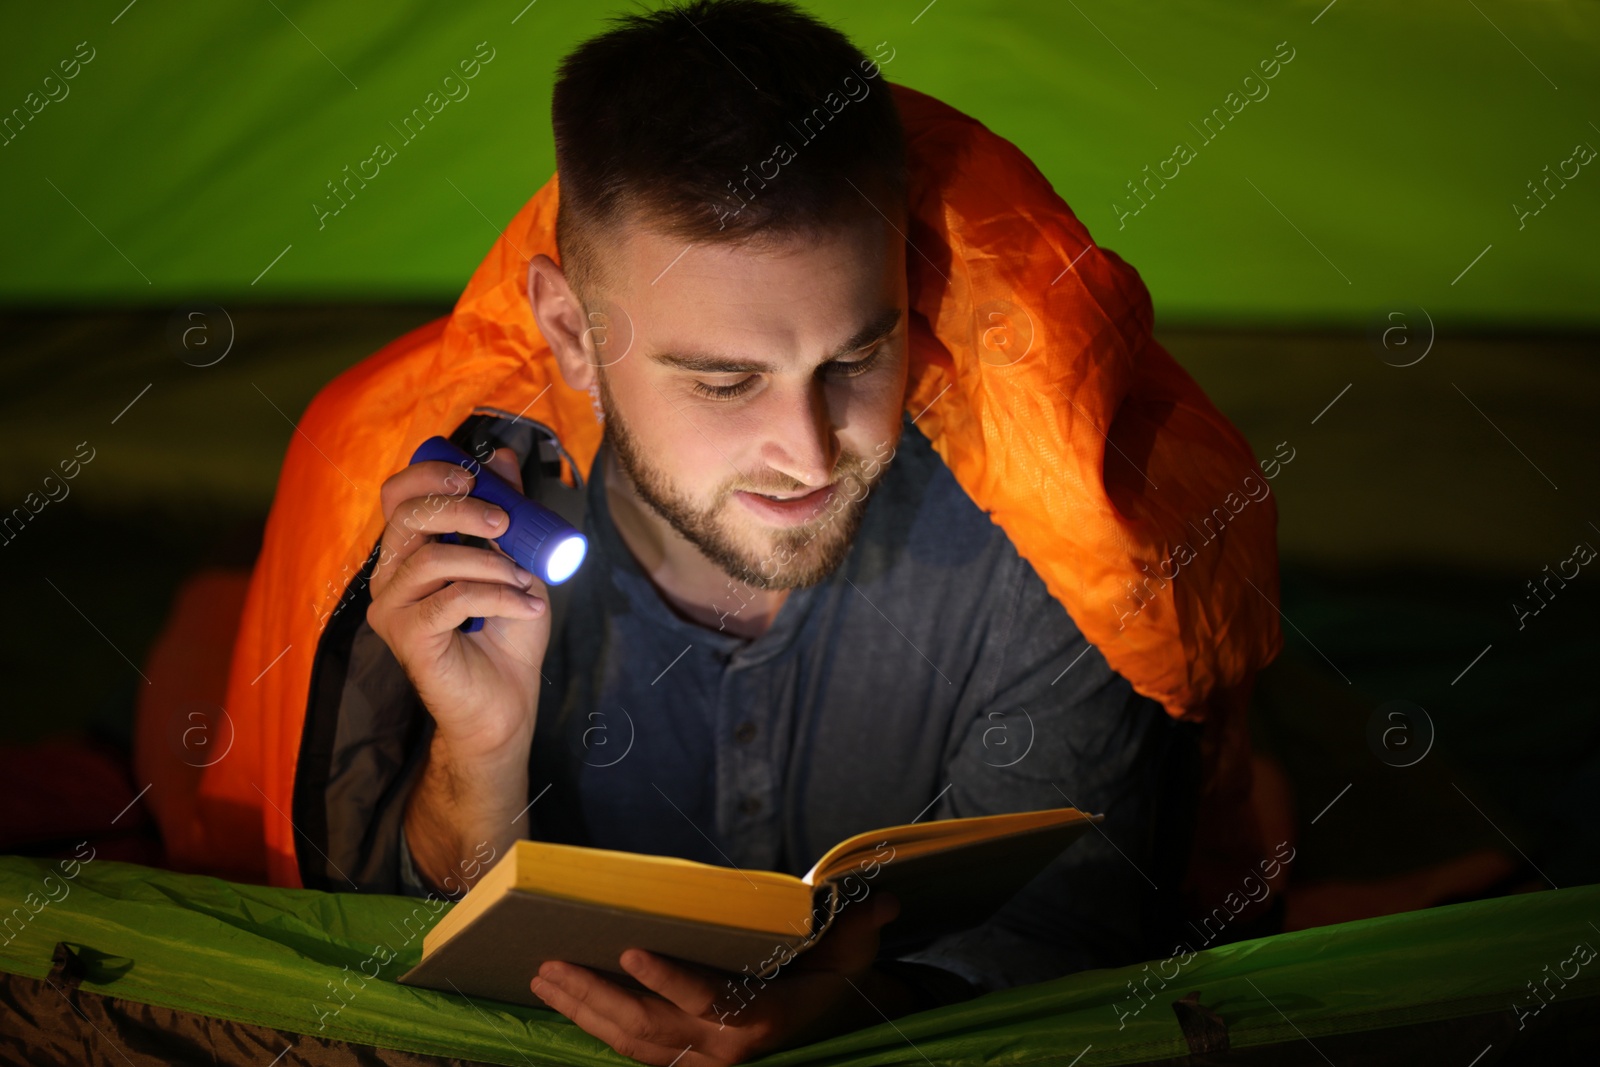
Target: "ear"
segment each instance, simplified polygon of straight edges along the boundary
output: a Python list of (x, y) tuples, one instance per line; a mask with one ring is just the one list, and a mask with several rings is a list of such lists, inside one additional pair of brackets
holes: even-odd
[(526, 282), (526, 295), (540, 332), (551, 349), (566, 383), (575, 390), (586, 390), (597, 381), (594, 355), (587, 350), (589, 329), (584, 310), (559, 266), (546, 255), (540, 254), (530, 259)]

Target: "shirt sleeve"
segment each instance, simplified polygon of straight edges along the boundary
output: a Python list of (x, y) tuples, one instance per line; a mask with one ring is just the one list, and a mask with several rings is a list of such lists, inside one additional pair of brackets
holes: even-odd
[(310, 854), (302, 863), (321, 863), (329, 889), (379, 893), (400, 893), (400, 843), (406, 803), (425, 765), (433, 728), (431, 719), (390, 649), (363, 619), (355, 629), (346, 656), (345, 673), (338, 690), (337, 706), (328, 710), (332, 729), (321, 742), (325, 746), (314, 759), (302, 756), (302, 768), (313, 764), (327, 768), (320, 789), (322, 844), (310, 837)]
[(986, 635), (952, 741), (946, 784), (931, 814), (933, 818), (954, 818), (1072, 806), (1106, 819), (1086, 832), (988, 920), (972, 929), (946, 935), (898, 958), (951, 971), (982, 993), (1043, 981), (1084, 969), (1117, 966), (1166, 954), (1178, 935), (1178, 885), (1185, 866), (1198, 783), (1198, 724), (1174, 721), (1157, 702), (1138, 695), (1086, 639), (1031, 566), (1018, 557), (1012, 588)]

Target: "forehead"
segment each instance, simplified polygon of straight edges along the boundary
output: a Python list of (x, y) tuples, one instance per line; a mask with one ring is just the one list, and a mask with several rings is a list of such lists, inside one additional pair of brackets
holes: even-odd
[(642, 341), (653, 347), (735, 347), (756, 343), (800, 349), (837, 344), (886, 307), (903, 307), (905, 290), (904, 242), (897, 229), (879, 216), (814, 233), (748, 243), (691, 242), (641, 226), (630, 227), (604, 248), (606, 275), (614, 281), (613, 299), (625, 308)]

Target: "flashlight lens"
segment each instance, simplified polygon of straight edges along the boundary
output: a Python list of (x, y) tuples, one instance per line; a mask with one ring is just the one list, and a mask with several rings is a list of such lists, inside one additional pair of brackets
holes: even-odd
[(580, 566), (586, 554), (586, 539), (580, 535), (569, 535), (552, 550), (545, 567), (545, 579), (547, 583), (558, 584), (567, 580)]

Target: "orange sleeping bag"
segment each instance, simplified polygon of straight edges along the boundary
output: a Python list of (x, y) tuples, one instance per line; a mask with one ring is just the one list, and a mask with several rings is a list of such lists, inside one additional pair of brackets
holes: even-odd
[[(1275, 502), (1270, 498), (1233, 509), (1243, 483), (1261, 474), (1245, 440), (1152, 336), (1152, 301), (1136, 271), (1100, 246), (1020, 150), (976, 121), (924, 94), (892, 85), (906, 131), (910, 178), (910, 371), (904, 405), (971, 498), (998, 523), (1114, 669), (1173, 714), (1206, 721), (1206, 777), (1196, 855), (1220, 865), (1231, 851), (1247, 869), (1261, 854), (1240, 811), (1250, 785), (1244, 709), (1251, 679), (1280, 649)], [(203, 845), (219, 869), (256, 869), (275, 885), (299, 885), (291, 799), (315, 652), (324, 629), (380, 535), (379, 487), (429, 435), (450, 433), (477, 407), (521, 413), (551, 428), (586, 475), (602, 437), (588, 394), (567, 387), (532, 317), (524, 286), (529, 257), (541, 252), (559, 261), (554, 235), (559, 180), (553, 176), (507, 224), (450, 314), (395, 341), (326, 386), (307, 409), (290, 443), (238, 631), (225, 706), (236, 735), (234, 752), (203, 771), (195, 811), (259, 812), (261, 840), (214, 827)], [(1213, 542), (1199, 541), (1190, 525), (1218, 513), (1227, 527)], [(1226, 828), (1227, 844), (1207, 828)]]

